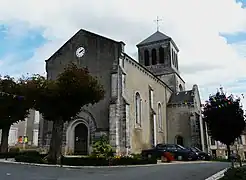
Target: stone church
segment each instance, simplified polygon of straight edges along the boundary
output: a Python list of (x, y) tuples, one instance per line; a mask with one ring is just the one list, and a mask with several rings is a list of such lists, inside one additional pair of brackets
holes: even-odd
[[(201, 117), (201, 103), (199, 93), (198, 86), (194, 85), (192, 89), (186, 91), (185, 82), (180, 75), (178, 54), (179, 50), (173, 39), (158, 31), (153, 34), (138, 44), (138, 61), (129, 56), (125, 51), (125, 42), (113, 40), (85, 30), (81, 29), (46, 61), (47, 78), (54, 79), (61, 73), (66, 65), (72, 62), (76, 63), (78, 66), (87, 67), (92, 75), (98, 78), (106, 91), (105, 98), (95, 105), (84, 108), (78, 116), (72, 121), (65, 124), (63, 140), (63, 150), (65, 154), (87, 154), (91, 152), (93, 142), (105, 133), (108, 136), (111, 144), (115, 149), (118, 154), (140, 153), (144, 149), (151, 148), (159, 143), (174, 143), (186, 146), (195, 146), (207, 151), (207, 135), (205, 126), (202, 122)], [(52, 123), (45, 120), (41, 120), (39, 134), (39, 146), (44, 148), (48, 146), (50, 142), (52, 127)]]

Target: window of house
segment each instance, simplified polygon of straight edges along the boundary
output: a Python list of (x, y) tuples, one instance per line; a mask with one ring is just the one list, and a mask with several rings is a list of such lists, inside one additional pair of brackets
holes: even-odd
[(176, 139), (176, 143), (179, 145), (184, 146), (184, 140), (182, 136), (177, 136)]
[(125, 85), (125, 79), (126, 75), (124, 74), (122, 74), (122, 90), (124, 93)]
[(215, 145), (215, 140), (211, 137), (210, 139), (211, 145)]
[(139, 93), (136, 93), (135, 99), (136, 107), (136, 111), (135, 109), (136, 113), (136, 124), (141, 125), (141, 98)]
[(119, 64), (123, 69), (124, 65), (124, 61), (121, 57), (119, 60)]
[(149, 60), (149, 52), (150, 51), (146, 50), (144, 52), (144, 62), (145, 66), (149, 66), (150, 65)]
[(164, 63), (164, 49), (165, 48), (161, 47), (159, 49), (159, 63), (162, 64)]
[(178, 57), (176, 53), (175, 52), (175, 57), (176, 67), (178, 70)]
[(154, 92), (150, 87), (149, 92), (149, 98), (150, 102), (150, 106), (153, 110), (153, 102), (154, 96)]
[(40, 119), (40, 115), (39, 111), (38, 111), (33, 112), (35, 113), (34, 119), (34, 123), (37, 124), (39, 123)]
[(243, 144), (242, 139), (242, 137), (240, 136), (236, 139), (238, 140), (238, 144), (242, 145)]
[(172, 64), (175, 65), (174, 54), (174, 52), (172, 48), (171, 50), (171, 54), (172, 60)]
[(162, 104), (158, 103), (158, 121), (159, 129), (162, 130), (163, 129), (162, 116), (161, 105)]
[(179, 86), (179, 90), (180, 92), (183, 91), (183, 88), (181, 84)]
[(157, 54), (156, 49), (152, 49), (151, 56), (152, 54), (152, 65), (156, 65), (157, 63), (157, 56), (156, 52)]

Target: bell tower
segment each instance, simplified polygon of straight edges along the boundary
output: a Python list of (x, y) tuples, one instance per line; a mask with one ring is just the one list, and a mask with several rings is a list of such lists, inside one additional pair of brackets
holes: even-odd
[(168, 36), (159, 31), (157, 27), (157, 31), (146, 39), (141, 42), (137, 44), (138, 52), (138, 59), (140, 64), (144, 66), (155, 75), (159, 77), (162, 80), (175, 92), (184, 91), (185, 89), (185, 83), (181, 77), (179, 73), (178, 60), (178, 54), (179, 50), (177, 46), (170, 36)]

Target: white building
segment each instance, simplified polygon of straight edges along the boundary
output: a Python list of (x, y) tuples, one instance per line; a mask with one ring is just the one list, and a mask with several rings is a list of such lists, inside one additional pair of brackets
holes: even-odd
[[(38, 139), (39, 125), (40, 117), (39, 112), (34, 110), (30, 110), (30, 112), (29, 116), (25, 121), (21, 121), (18, 123), (12, 125), (9, 132), (9, 137), (8, 142), (9, 146), (15, 146), (21, 143), (18, 142), (19, 137), (27, 136), (27, 140), (28, 140), (27, 144), (33, 146), (38, 146)], [(1, 136), (1, 129), (0, 131), (0, 138)]]

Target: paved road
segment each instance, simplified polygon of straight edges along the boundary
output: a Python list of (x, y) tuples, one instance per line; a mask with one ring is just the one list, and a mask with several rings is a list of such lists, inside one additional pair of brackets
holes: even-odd
[(14, 164), (0, 163), (0, 180), (100, 180), (164, 180), (203, 180), (230, 165), (226, 163), (213, 162), (211, 163), (200, 163), (174, 164), (160, 165), (140, 167), (132, 167), (110, 168), (93, 168), (75, 169), (52, 167), (43, 167), (24, 165)]

